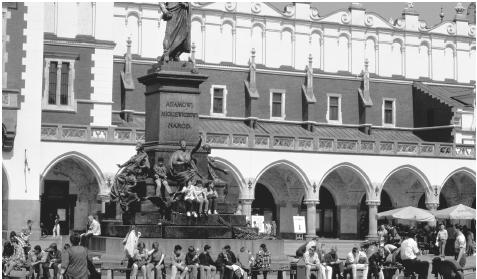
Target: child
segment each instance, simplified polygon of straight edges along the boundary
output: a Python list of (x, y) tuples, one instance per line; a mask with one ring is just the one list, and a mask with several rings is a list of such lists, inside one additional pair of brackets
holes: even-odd
[(207, 213), (210, 215), (213, 214), (218, 214), (217, 210), (216, 209), (216, 198), (219, 196), (214, 188), (214, 184), (212, 181), (208, 184), (206, 196), (208, 201), (208, 209)]
[(192, 215), (197, 218), (197, 212), (193, 211), (196, 198), (195, 186), (194, 186), (192, 181), (190, 180), (189, 179), (187, 186), (183, 188), (181, 192), (184, 193), (184, 200), (186, 204), (186, 213), (187, 217), (191, 217), (191, 212), (192, 210)]
[(164, 187), (165, 189), (165, 194), (166, 192), (168, 197), (172, 192), (172, 191), (167, 181), (167, 170), (165, 166), (164, 165), (164, 160), (163, 158), (159, 158), (157, 163), (155, 164), (153, 168), (154, 172), (155, 182), (157, 186), (156, 189), (156, 196), (160, 196), (165, 197), (161, 195), (161, 188)]
[(195, 187), (196, 202), (198, 203), (198, 213), (200, 216), (207, 215), (206, 213), (208, 206), (208, 201), (206, 197), (206, 193), (204, 193), (204, 188), (201, 180), (198, 180)]

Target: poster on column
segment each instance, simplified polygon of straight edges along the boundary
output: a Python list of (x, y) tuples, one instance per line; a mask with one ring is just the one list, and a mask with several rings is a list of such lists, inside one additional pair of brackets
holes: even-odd
[(254, 228), (258, 228), (260, 234), (261, 233), (265, 233), (264, 222), (264, 216), (262, 215), (252, 215), (251, 217), (252, 223), (252, 227)]
[(305, 216), (293, 216), (294, 232), (296, 234), (305, 234), (306, 232), (306, 227)]

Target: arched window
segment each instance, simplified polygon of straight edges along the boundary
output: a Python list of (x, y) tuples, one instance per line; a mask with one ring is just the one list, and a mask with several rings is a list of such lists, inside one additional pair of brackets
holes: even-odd
[(344, 36), (346, 35), (342, 35), (338, 38), (337, 55), (337, 71), (348, 71), (349, 69), (349, 58), (348, 54), (349, 50), (349, 45), (348, 47), (349, 42), (348, 37)]
[(221, 47), (221, 53), (222, 51), (221, 59), (222, 61), (231, 62), (233, 61), (233, 28), (231, 24), (227, 23), (222, 26)]
[(131, 43), (131, 52), (134, 54), (138, 54), (139, 50), (139, 30), (138, 17), (134, 15), (129, 15), (127, 18), (127, 27), (126, 25), (127, 31), (127, 37), (130, 37), (132, 42)]
[(263, 30), (261, 26), (257, 25), (255, 25), (252, 29), (252, 34), (251, 47), (255, 49), (255, 62), (258, 64), (262, 64), (264, 63), (263, 56)]
[(443, 79), (455, 79), (454, 62), (455, 64), (454, 57), (454, 49), (450, 46), (446, 46), (444, 50), (443, 63), (442, 62)]
[(375, 47), (376, 45), (374, 39), (370, 38), (369, 37), (366, 41), (365, 48), (365, 59), (367, 59), (369, 64), (368, 65), (369, 72), (374, 73), (376, 72), (376, 52)]
[(429, 49), (427, 45), (426, 44), (422, 44), (419, 49), (419, 72), (418, 76), (421, 77), (429, 77)]
[(388, 67), (390, 67), (390, 75), (401, 75), (403, 74), (402, 69), (402, 46), (400, 42), (398, 41), (394, 41), (391, 47), (391, 52), (390, 59)]
[(202, 31), (201, 26), (202, 26), (201, 22), (197, 20), (193, 20), (192, 22), (191, 31), (191, 42), (195, 44), (195, 58), (203, 60), (203, 50)]
[(313, 68), (320, 68), (321, 50), (321, 38), (320, 34), (314, 33), (311, 36), (311, 53), (313, 57)]

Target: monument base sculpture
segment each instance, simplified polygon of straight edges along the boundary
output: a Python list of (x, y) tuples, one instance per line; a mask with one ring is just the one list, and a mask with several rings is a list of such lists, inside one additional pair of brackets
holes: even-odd
[[(209, 157), (211, 147), (202, 144), (202, 138), (199, 132), (199, 100), (200, 94), (199, 85), (206, 80), (207, 76), (199, 74), (191, 62), (172, 61), (154, 66), (147, 74), (138, 80), (146, 86), (146, 142), (137, 146), (138, 153), (125, 163), (117, 166), (122, 168), (115, 178), (111, 193), (112, 199), (119, 202), (123, 211), (121, 220), (105, 220), (102, 224), (102, 235), (124, 237), (132, 224), (137, 226), (143, 237), (164, 238), (233, 238), (239, 236), (243, 238), (257, 236), (256, 230), (246, 227), (246, 217), (242, 215), (232, 215), (233, 210), (227, 210), (229, 214), (220, 214), (206, 215), (207, 210), (199, 217), (186, 216), (186, 203), (188, 192), (192, 192), (198, 196), (203, 189), (199, 185), (219, 187), (214, 194), (219, 210), (227, 208), (223, 195), (226, 184), (219, 174), (228, 172), (216, 165), (214, 158)], [(192, 142), (196, 144), (192, 147), (187, 144)], [(197, 186), (194, 191), (188, 189)]]

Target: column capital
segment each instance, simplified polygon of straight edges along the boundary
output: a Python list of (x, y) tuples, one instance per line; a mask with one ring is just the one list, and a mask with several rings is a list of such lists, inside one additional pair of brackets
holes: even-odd
[(239, 202), (241, 202), (243, 204), (249, 204), (251, 205), (254, 200), (255, 199), (245, 198), (241, 198), (240, 200), (239, 198)]
[(110, 200), (111, 199), (109, 194), (101, 193), (97, 195), (97, 200), (101, 200), (103, 202), (109, 202)]
[(433, 202), (427, 202), (425, 203), (427, 208), (431, 211), (436, 211), (439, 206), (439, 203)]
[(378, 206), (380, 205), (380, 201), (378, 200), (367, 200), (366, 203), (366, 205), (371, 206)]
[(320, 203), (319, 200), (305, 200), (302, 202), (308, 206), (309, 205), (316, 205)]

